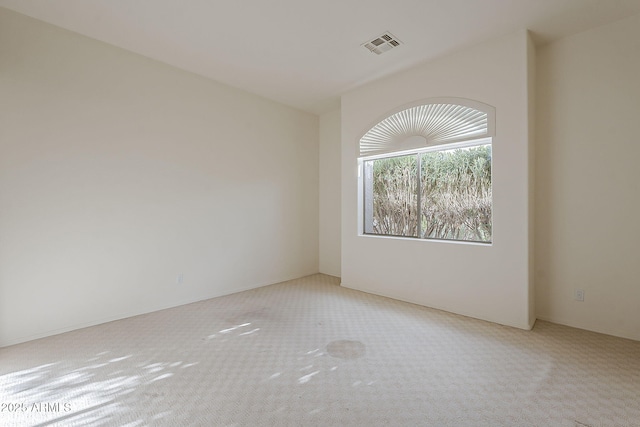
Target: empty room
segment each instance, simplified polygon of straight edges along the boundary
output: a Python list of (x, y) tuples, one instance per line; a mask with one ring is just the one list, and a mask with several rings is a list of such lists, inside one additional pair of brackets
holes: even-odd
[(640, 0), (534, 0), (262, 1), (0, 0), (0, 426), (640, 426), (640, 166)]

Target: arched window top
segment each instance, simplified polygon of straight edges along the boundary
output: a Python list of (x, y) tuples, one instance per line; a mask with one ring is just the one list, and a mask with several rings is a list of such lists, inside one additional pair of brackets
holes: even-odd
[(359, 140), (359, 155), (363, 157), (389, 153), (470, 140), (493, 136), (494, 130), (494, 108), (485, 104), (470, 100), (458, 98), (440, 98), (422, 101), (412, 106), (406, 106), (387, 117), (374, 126)]

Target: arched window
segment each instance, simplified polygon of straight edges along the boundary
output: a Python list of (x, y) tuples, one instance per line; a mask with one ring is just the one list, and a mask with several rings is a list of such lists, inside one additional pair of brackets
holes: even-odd
[(487, 243), (492, 242), (492, 204), (491, 161), (495, 111), (493, 107), (467, 99), (449, 98), (424, 101), (401, 109), (383, 119), (364, 134), (359, 143), (359, 161), (362, 167), (364, 234), (449, 240), (471, 241)]

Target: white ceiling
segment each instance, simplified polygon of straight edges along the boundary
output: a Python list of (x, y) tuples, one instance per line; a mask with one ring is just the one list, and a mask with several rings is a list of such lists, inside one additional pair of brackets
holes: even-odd
[[(476, 43), (524, 29), (531, 29), (537, 43), (544, 43), (640, 12), (640, 0), (327, 0), (319, 1), (295, 0), (0, 0), (1, 6), (79, 33), (312, 113), (321, 113), (335, 106), (341, 94), (364, 83)], [(401, 46), (379, 56), (371, 53), (360, 45), (388, 30), (403, 42)]]

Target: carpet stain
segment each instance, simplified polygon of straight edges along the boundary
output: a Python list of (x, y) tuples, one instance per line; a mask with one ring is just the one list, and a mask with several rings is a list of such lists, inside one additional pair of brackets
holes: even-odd
[(363, 357), (366, 351), (366, 347), (363, 343), (359, 341), (343, 340), (331, 341), (327, 346), (327, 352), (330, 356), (343, 359), (355, 359)]
[(268, 320), (277, 320), (272, 318), (273, 311), (268, 307), (262, 306), (258, 307), (254, 306), (235, 314), (232, 316), (227, 318), (226, 320), (231, 323), (239, 323), (254, 322)]

